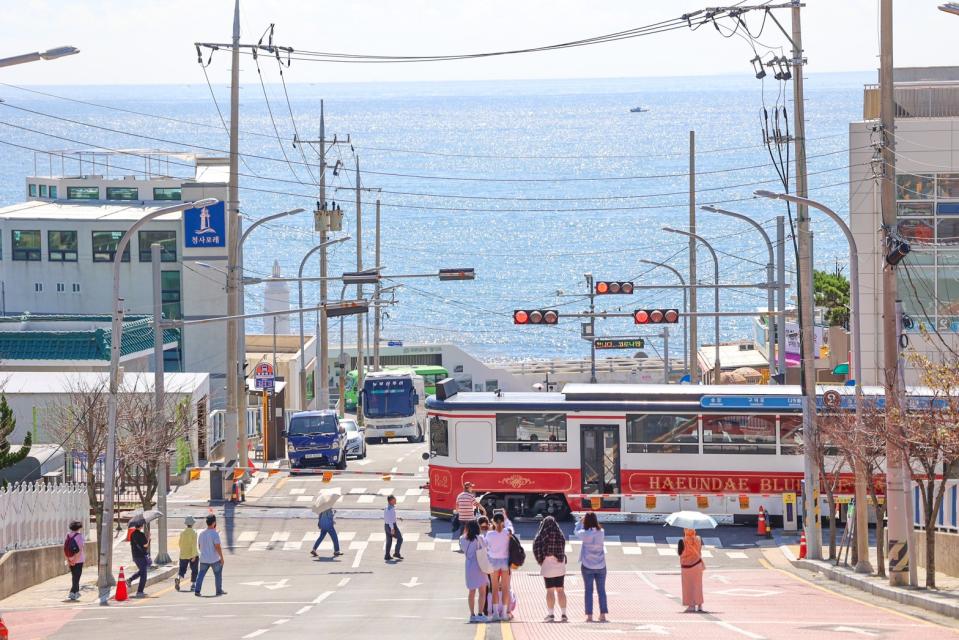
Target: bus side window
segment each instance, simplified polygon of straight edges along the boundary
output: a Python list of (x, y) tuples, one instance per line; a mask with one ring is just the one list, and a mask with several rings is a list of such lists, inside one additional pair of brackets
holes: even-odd
[(433, 416), (430, 421), (430, 446), (431, 450), (435, 455), (449, 457), (449, 429), (447, 421), (437, 416)]

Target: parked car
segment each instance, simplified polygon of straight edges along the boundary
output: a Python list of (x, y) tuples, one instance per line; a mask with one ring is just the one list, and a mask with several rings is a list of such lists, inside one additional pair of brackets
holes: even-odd
[(361, 428), (354, 419), (346, 419), (339, 420), (340, 425), (346, 428), (347, 442), (346, 448), (347, 456), (353, 456), (359, 459), (365, 458), (367, 454), (367, 447), (365, 437), (365, 429)]
[(287, 453), (291, 468), (297, 468), (311, 466), (334, 466), (339, 469), (345, 469), (347, 458), (347, 430), (341, 425), (335, 412), (330, 410), (322, 411), (305, 411), (296, 413), (291, 416), (288, 428), (282, 435), (287, 439)]

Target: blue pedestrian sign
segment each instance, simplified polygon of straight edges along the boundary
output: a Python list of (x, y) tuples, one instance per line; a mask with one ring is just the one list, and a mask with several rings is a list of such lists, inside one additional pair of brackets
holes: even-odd
[(218, 202), (213, 205), (205, 207), (188, 209), (184, 211), (184, 248), (224, 247), (226, 239), (225, 206), (223, 202)]
[(403, 345), (403, 341), (399, 340), (391, 340), (387, 342), (387, 346), (390, 347), (402, 347)]
[(769, 409), (794, 410), (802, 408), (802, 398), (795, 396), (759, 396), (731, 395), (727, 396), (717, 395), (706, 395), (701, 397), (701, 407), (705, 409)]

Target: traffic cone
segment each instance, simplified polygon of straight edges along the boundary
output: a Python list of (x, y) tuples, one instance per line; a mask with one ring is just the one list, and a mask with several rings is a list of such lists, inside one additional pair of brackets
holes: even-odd
[(760, 505), (758, 514), (757, 533), (758, 536), (766, 536), (768, 532), (764, 509), (762, 505)]
[(121, 565), (119, 572), (114, 599), (118, 602), (126, 601), (128, 598), (128, 588), (124, 573), (124, 569)]
[(800, 538), (799, 553), (799, 559), (805, 559), (807, 555), (807, 544), (805, 532), (803, 531)]

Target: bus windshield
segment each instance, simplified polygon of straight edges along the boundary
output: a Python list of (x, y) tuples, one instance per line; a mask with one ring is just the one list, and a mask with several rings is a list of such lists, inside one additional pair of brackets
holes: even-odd
[(295, 416), (291, 419), (288, 433), (290, 436), (323, 434), (321, 435), (331, 435), (337, 433), (337, 428), (335, 416), (331, 414), (324, 415), (302, 416)]
[(366, 417), (374, 418), (403, 417), (413, 416), (415, 408), (412, 401), (414, 392), (411, 378), (400, 378), (398, 379), (366, 379), (364, 386), (364, 393), (363, 412)]

